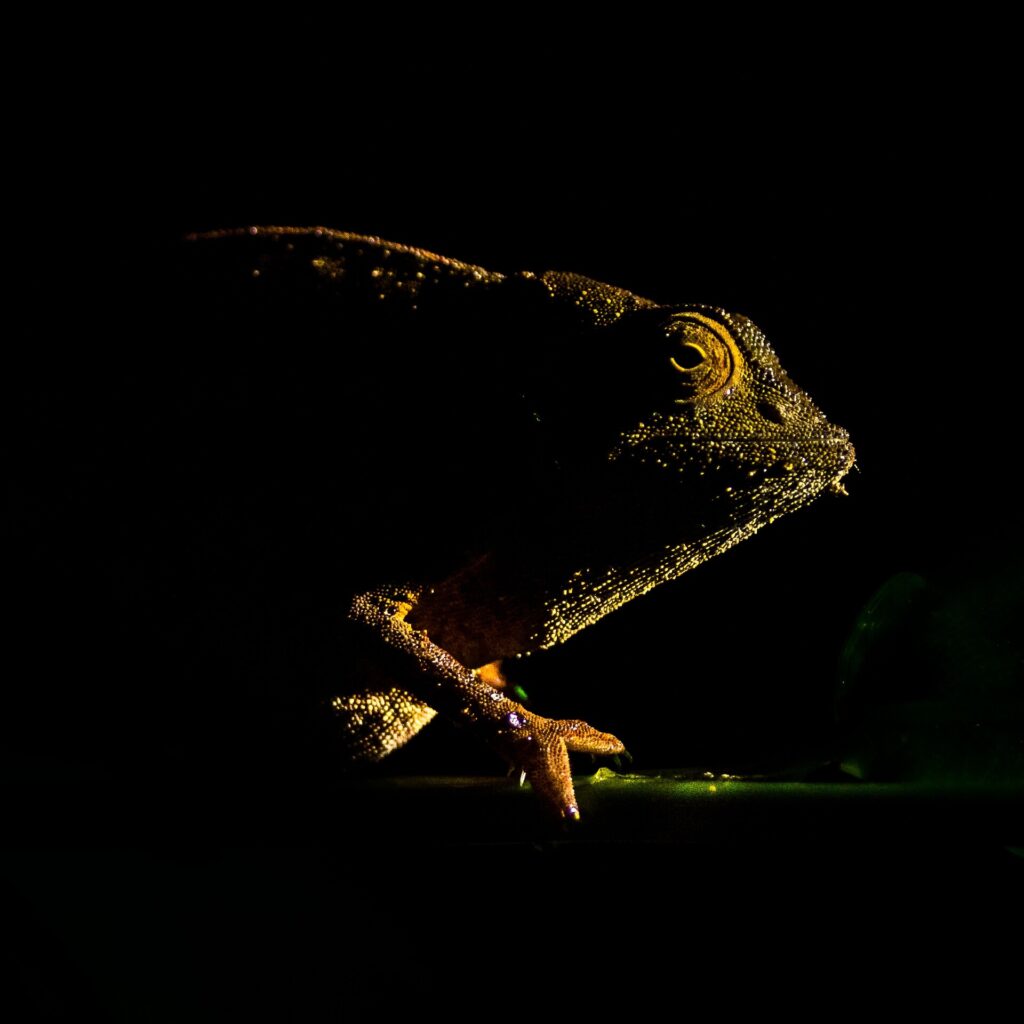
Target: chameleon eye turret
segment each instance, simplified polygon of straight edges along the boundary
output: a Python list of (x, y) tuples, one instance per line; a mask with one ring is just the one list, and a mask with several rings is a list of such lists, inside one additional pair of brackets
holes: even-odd
[(708, 397), (733, 385), (743, 360), (726, 327), (704, 312), (679, 313), (666, 328), (666, 335), (673, 345), (669, 363), (679, 375), (680, 396), (676, 400), (679, 405)]

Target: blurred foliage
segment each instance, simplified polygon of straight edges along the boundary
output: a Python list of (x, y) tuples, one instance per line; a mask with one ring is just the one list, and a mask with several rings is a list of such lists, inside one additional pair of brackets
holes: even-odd
[(914, 780), (1000, 782), (1024, 777), (1024, 642), (1020, 630), (1024, 598), (1024, 568), (1020, 559), (1012, 557), (1002, 564), (956, 570), (930, 578), (906, 572), (891, 577), (866, 604), (842, 652), (836, 701), (838, 716), (844, 728), (843, 767), (857, 777), (877, 781)]

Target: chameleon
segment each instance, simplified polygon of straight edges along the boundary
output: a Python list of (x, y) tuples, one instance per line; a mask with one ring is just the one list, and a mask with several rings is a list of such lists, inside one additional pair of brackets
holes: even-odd
[(195, 297), (188, 328), (221, 353), (265, 351), (286, 382), (319, 389), (324, 364), (332, 368), (330, 429), (320, 426), (295, 478), (335, 473), (341, 481), (326, 507), (341, 510), (338, 529), (348, 537), (340, 618), (351, 637), (346, 678), (327, 701), (351, 759), (377, 762), (407, 742), (439, 712), (478, 735), (528, 781), (548, 809), (565, 819), (579, 818), (568, 753), (618, 754), (622, 741), (580, 720), (548, 719), (526, 708), (506, 681), (502, 661), (558, 645), (627, 603), (690, 571), (824, 492), (840, 493), (855, 456), (847, 432), (830, 423), (786, 373), (761, 330), (745, 316), (700, 304), (663, 305), (615, 286), (563, 271), (500, 272), (403, 244), (327, 228), (259, 226), (194, 234), (184, 244), (185, 288)]

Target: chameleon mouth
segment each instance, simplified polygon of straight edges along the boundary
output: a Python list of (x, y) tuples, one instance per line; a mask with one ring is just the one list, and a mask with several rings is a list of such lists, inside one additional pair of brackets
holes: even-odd
[(833, 437), (806, 436), (786, 437), (719, 436), (692, 438), (685, 435), (678, 435), (651, 439), (645, 446), (680, 450), (717, 449), (727, 450), (732, 449), (761, 452), (771, 455), (782, 452), (812, 451), (841, 453), (841, 460), (845, 466), (844, 472), (851, 468), (855, 457), (855, 451), (847, 436)]
[(642, 445), (616, 454), (659, 469), (677, 473), (691, 480), (695, 478), (730, 480), (730, 491), (754, 488), (774, 477), (803, 481), (802, 487), (812, 483), (813, 489), (826, 488), (835, 493), (846, 493), (841, 482), (854, 464), (855, 451), (846, 434), (838, 431), (832, 436), (773, 438), (745, 436), (691, 437), (681, 435), (652, 438)]

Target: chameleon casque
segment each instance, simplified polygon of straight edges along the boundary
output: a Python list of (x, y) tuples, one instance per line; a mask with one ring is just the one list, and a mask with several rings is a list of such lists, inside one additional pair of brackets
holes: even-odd
[[(181, 248), (188, 311), (175, 310), (195, 351), (216, 351), (224, 365), (258, 355), (274, 382), (260, 397), (262, 427), (244, 441), (267, 458), (261, 471), (228, 470), (260, 481), (246, 507), (258, 507), (267, 489), (296, 495), (304, 529), (337, 538), (329, 551), (303, 542), (293, 521), (280, 559), (305, 559), (354, 639), (328, 702), (354, 758), (377, 761), (407, 741), (438, 712), (470, 727), (528, 779), (546, 804), (564, 817), (578, 817), (567, 752), (618, 753), (621, 741), (581, 721), (544, 719), (506, 695), (501, 659), (551, 647), (656, 586), (680, 576), (827, 490), (838, 493), (855, 456), (846, 431), (830, 424), (783, 370), (761, 331), (743, 316), (700, 305), (666, 306), (573, 273), (499, 273), (407, 246), (322, 228), (256, 227), (194, 235)], [(309, 480), (338, 480), (323, 500), (310, 498)], [(274, 408), (278, 388), (292, 399)]]

